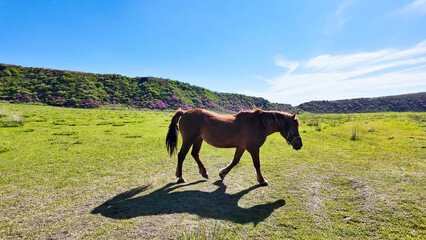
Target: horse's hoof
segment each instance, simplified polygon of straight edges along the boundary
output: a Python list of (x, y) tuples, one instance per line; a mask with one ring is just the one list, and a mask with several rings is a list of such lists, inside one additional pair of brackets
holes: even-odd
[(202, 177), (207, 178), (205, 179), (209, 179), (209, 177), (206, 171), (205, 173), (201, 173)]
[(226, 175), (225, 173), (221, 172), (220, 171), (219, 175), (222, 181), (223, 181)]
[(199, 171), (200, 175), (205, 178), (208, 179), (209, 179), (209, 177), (207, 171), (205, 169), (201, 169), (200, 167)]
[(270, 184), (265, 180), (261, 182), (258, 184), (261, 186), (267, 186)]
[(183, 180), (185, 179), (181, 177), (181, 178), (178, 179), (177, 184), (181, 183), (185, 183), (187, 181)]

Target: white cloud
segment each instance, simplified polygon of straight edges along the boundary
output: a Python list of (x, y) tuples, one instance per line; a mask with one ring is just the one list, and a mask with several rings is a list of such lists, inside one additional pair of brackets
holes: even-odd
[(284, 60), (281, 56), (280, 56), (275, 59), (275, 64), (278, 66), (280, 66), (288, 69), (287, 75), (288, 74), (292, 72), (298, 68), (299, 64), (298, 62), (292, 62)]
[(267, 90), (262, 92), (245, 91), (243, 93), (252, 95), (261, 96), (275, 102), (279, 102), (297, 104), (312, 100), (329, 100), (358, 97), (369, 97), (374, 96), (387, 95), (391, 92), (397, 94), (409, 91), (415, 92), (426, 91), (426, 41), (424, 41), (410, 48), (402, 50), (394, 49), (387, 49), (371, 52), (363, 52), (350, 54), (332, 55), (321, 55), (308, 60), (302, 63), (286, 61), (281, 58), (275, 61), (276, 65), (288, 69), (284, 74), (267, 80)]
[(415, 0), (415, 1), (399, 9), (394, 12), (398, 15), (401, 15), (409, 18), (422, 16), (426, 14), (426, 0)]
[(344, 13), (349, 5), (353, 4), (354, 0), (344, 0), (344, 1), (340, 3), (336, 10), (331, 14), (329, 15), (325, 24), (325, 32), (326, 34), (330, 34), (334, 32), (337, 32), (341, 30), (345, 24), (347, 20), (347, 18)]

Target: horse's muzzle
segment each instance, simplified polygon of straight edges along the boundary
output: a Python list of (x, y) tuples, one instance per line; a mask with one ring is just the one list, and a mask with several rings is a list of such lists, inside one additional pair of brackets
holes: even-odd
[(299, 150), (303, 147), (301, 146), (293, 146), (293, 149), (298, 150)]
[(292, 145), (293, 149), (298, 150), (300, 150), (301, 149), (303, 145), (301, 141), (296, 143), (295, 143)]

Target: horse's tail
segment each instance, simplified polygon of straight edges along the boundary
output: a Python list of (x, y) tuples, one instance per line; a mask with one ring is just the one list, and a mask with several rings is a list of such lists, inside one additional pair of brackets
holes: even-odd
[(170, 156), (171, 156), (175, 153), (177, 149), (178, 137), (178, 130), (179, 132), (178, 126), (177, 124), (180, 118), (184, 113), (184, 111), (180, 109), (178, 109), (175, 114), (172, 118), (167, 135), (166, 140), (166, 144), (167, 150)]

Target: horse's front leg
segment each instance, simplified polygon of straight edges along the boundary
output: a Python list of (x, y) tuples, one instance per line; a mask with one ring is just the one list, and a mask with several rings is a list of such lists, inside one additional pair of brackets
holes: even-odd
[(257, 177), (257, 181), (258, 181), (260, 185), (265, 186), (269, 185), (268, 184), (268, 183), (263, 177), (260, 169), (259, 152), (259, 148), (254, 148), (256, 149), (248, 149), (249, 153), (251, 154), (254, 166), (256, 170)]

